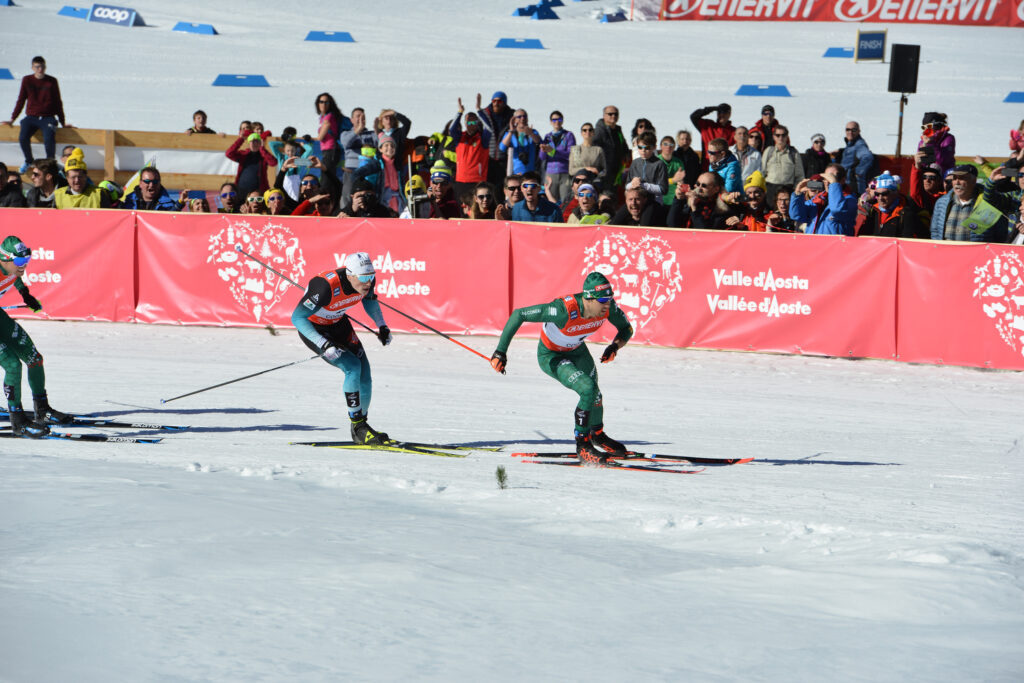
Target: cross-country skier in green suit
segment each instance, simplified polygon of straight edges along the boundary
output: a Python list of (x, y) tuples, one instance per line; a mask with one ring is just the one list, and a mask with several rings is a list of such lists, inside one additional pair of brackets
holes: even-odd
[[(4, 371), (3, 386), (8, 405), (8, 412), (12, 430), (16, 435), (34, 438), (45, 436), (49, 431), (48, 424), (69, 424), (73, 417), (49, 407), (45, 384), (45, 375), (42, 356), (38, 351), (28, 333), (4, 311), (0, 309), (0, 364)], [(31, 251), (19, 237), (11, 235), (5, 238), (0, 245), (0, 298), (13, 286), (21, 295), (23, 302), (33, 311), (38, 312), (43, 308), (39, 302), (30, 292), (22, 277), (31, 258)], [(31, 419), (23, 410), (21, 397), (22, 363), (28, 366), (28, 382), (34, 399), (35, 419)]]
[(549, 303), (515, 309), (507, 322), (491, 360), (492, 368), (504, 375), (507, 362), (506, 353), (513, 337), (524, 322), (543, 323), (537, 354), (539, 365), (544, 372), (578, 394), (579, 400), (574, 415), (576, 450), (582, 463), (599, 464), (607, 459), (595, 447), (606, 453), (625, 452), (623, 444), (607, 436), (603, 430), (603, 405), (594, 360), (584, 341), (608, 320), (617, 328), (617, 336), (601, 355), (601, 363), (610, 362), (633, 335), (633, 329), (625, 315), (613, 300), (614, 292), (606, 277), (598, 272), (592, 272), (585, 279), (582, 292), (561, 297)]

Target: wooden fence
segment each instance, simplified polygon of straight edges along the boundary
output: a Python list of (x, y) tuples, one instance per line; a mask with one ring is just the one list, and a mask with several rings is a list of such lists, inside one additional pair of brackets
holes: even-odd
[[(224, 153), (236, 138), (233, 134), (225, 136), (205, 134), (199, 135), (145, 131), (108, 130), (60, 127), (56, 130), (57, 154), (63, 144), (84, 145), (103, 147), (104, 168), (90, 168), (88, 174), (95, 183), (109, 178), (121, 185), (128, 181), (139, 168), (116, 168), (116, 148), (170, 149), (179, 151), (188, 150)], [(210, 174), (164, 172), (160, 169), (164, 187), (203, 190), (217, 190), (224, 182), (233, 181), (234, 176)], [(20, 126), (0, 126), (0, 142), (18, 142)], [(33, 136), (33, 142), (43, 143), (42, 133), (38, 131)], [(276, 173), (276, 167), (271, 169), (271, 173)]]

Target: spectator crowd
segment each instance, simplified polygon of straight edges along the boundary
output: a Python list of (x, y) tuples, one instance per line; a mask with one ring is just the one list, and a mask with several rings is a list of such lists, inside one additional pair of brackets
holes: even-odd
[[(539, 132), (524, 109), (511, 107), (507, 93), (496, 91), (487, 103), (477, 94), (474, 108), (469, 111), (459, 97), (452, 117), (436, 133), (413, 135), (411, 119), (394, 109), (383, 109), (370, 120), (362, 106), (345, 115), (329, 92), (315, 97), (316, 131), (301, 136), (290, 126), (276, 137), (258, 121), (242, 121), (225, 155), (237, 165), (235, 178), (220, 187), (212, 207), (206, 192), (184, 189), (172, 196), (155, 166), (145, 166), (123, 189), (110, 179), (93, 184), (81, 149), (66, 145), (56, 159), (55, 129), (66, 123), (57, 80), (46, 73), (45, 59), (33, 58), (33, 73), (25, 76), (11, 118), (0, 125), (12, 125), (24, 107), (19, 137), (24, 163), (17, 169), (0, 161), (0, 207), (91, 208), (316, 216), (505, 220), (858, 236), (863, 235), (999, 243), (1024, 241), (1022, 166), (1024, 162), (1024, 121), (1010, 133), (1008, 158), (997, 164), (976, 156), (973, 163), (957, 163), (955, 139), (945, 113), (926, 112), (908, 178), (882, 166), (855, 120), (845, 123), (842, 144), (829, 151), (824, 133), (811, 134), (808, 147), (801, 153), (771, 104), (762, 106), (760, 118), (750, 126), (734, 125), (729, 103), (698, 108), (689, 115), (692, 128), (659, 137), (653, 121), (640, 117), (627, 132), (616, 105), (606, 106), (597, 120), (579, 123), (577, 135), (558, 109), (548, 115), (549, 130)], [(194, 112), (188, 134), (215, 134), (202, 110)], [(45, 159), (32, 158), (31, 136), (42, 130)]]

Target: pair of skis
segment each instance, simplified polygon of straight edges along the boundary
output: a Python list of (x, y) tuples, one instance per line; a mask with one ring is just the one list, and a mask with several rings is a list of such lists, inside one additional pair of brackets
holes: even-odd
[[(706, 468), (692, 469), (679, 469), (682, 464), (713, 466), (735, 465), (751, 462), (755, 458), (718, 458), (694, 456), (684, 456), (628, 451), (622, 454), (609, 455), (607, 461), (596, 466), (601, 468), (686, 474), (702, 473)], [(301, 445), (349, 450), (376, 451), (460, 458), (466, 457), (465, 451), (482, 451), (499, 452), (501, 447), (493, 446), (475, 446), (452, 444), (438, 444), (418, 442), (396, 441), (381, 445), (361, 444), (349, 441), (330, 441), (326, 442), (293, 442), (293, 445)], [(587, 467), (592, 465), (580, 463), (574, 451), (545, 453), (541, 452), (517, 452), (510, 455), (522, 458), (521, 462), (572, 467)]]
[[(53, 425), (53, 427), (80, 427), (115, 428), (166, 431), (186, 431), (188, 426), (167, 425), (137, 422), (112, 420), (75, 415), (70, 423), (62, 425)], [(131, 437), (127, 436), (53, 431), (38, 439), (90, 442), (155, 444), (161, 441), (163, 437)], [(18, 436), (11, 432), (9, 426), (0, 427), (0, 438), (31, 438)], [(9, 418), (9, 414), (5, 411), (0, 411), (0, 417)]]

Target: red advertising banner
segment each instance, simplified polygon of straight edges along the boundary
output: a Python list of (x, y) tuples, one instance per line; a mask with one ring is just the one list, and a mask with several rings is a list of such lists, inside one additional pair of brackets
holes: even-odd
[[(8, 235), (17, 235), (32, 250), (33, 258), (26, 270), (24, 280), (43, 307), (43, 313), (34, 314), (24, 309), (7, 311), (14, 317), (37, 317), (70, 320), (129, 321), (133, 319), (135, 306), (134, 269), (134, 217), (130, 212), (102, 210), (92, 211), (84, 210), (22, 209), (4, 208), (2, 212), (3, 219), (1, 240)], [(22, 303), (12, 288), (2, 305), (14, 305)]]
[(724, 0), (663, 0), (659, 17), (666, 20), (789, 21), (898, 23), (914, 23), (1024, 27), (1024, 0)]
[[(388, 309), (388, 304), (448, 333), (496, 333), (507, 316), (509, 228), (506, 223), (455, 221), (362, 220), (232, 215), (201, 215), (142, 212), (138, 214), (138, 320), (145, 322), (290, 327), (290, 316), (310, 279), (319, 273), (340, 267), (349, 251), (368, 251), (377, 269), (377, 291), (389, 326), (396, 331), (425, 331), (422, 327)], [(302, 286), (297, 288), (236, 250), (237, 246)], [(353, 317), (369, 323), (368, 317), (357, 307)]]
[(984, 244), (959, 244), (907, 241), (900, 243), (897, 300), (898, 358), (902, 361), (952, 364), (1024, 370), (1024, 248), (1006, 245)]
[[(515, 225), (512, 232), (513, 308), (544, 302), (580, 290), (583, 277), (593, 269), (606, 274), (616, 291), (616, 299), (635, 327), (635, 341), (664, 345), (886, 358), (895, 358), (896, 241), (756, 233), (628, 229), (603, 226), (580, 228)], [(604, 329), (597, 339), (608, 339), (614, 331)], [(523, 330), (527, 334), (538, 335), (538, 330)]]

